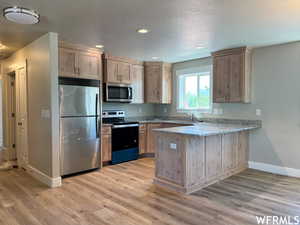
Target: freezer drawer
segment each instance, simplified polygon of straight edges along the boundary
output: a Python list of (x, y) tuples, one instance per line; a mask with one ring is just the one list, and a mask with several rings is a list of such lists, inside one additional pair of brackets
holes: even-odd
[(66, 175), (75, 173), (96, 168), (98, 168), (100, 164), (99, 162), (100, 158), (100, 141), (98, 133), (98, 125), (97, 117), (70, 117), (66, 118), (60, 118), (60, 135), (61, 157), (61, 174)]

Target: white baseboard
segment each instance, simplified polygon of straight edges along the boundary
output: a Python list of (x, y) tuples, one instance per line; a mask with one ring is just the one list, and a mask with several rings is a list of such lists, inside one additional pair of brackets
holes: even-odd
[(249, 168), (263, 171), (275, 174), (283, 175), (287, 176), (300, 178), (300, 170), (298, 169), (290, 168), (286, 167), (274, 166), (276, 165), (262, 163), (250, 161), (247, 163), (249, 164)]
[(45, 174), (33, 167), (28, 165), (26, 169), (27, 172), (32, 176), (41, 182), (47, 185), (47, 186), (52, 188), (59, 187), (62, 185), (62, 181), (61, 177), (52, 178)]

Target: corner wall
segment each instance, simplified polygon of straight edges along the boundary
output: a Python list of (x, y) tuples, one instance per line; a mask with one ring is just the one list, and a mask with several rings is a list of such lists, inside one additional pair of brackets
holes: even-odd
[[(300, 128), (300, 42), (296, 42), (286, 44), (254, 49), (252, 56), (252, 73), (251, 82), (252, 100), (251, 104), (214, 104), (214, 108), (222, 108), (225, 114), (221, 115), (201, 114), (202, 117), (215, 117), (245, 119), (258, 119), (262, 120), (263, 128), (253, 132), (250, 136), (250, 161), (278, 166), (287, 171), (289, 168), (300, 169), (300, 164), (299, 160), (300, 156), (299, 146)], [(172, 106), (156, 106), (156, 111), (159, 116), (183, 116), (176, 112), (176, 107), (175, 102)], [(181, 68), (188, 65), (193, 66), (198, 65), (205, 62), (201, 59), (188, 62), (174, 64), (175, 69)], [(262, 109), (262, 116), (255, 116), (256, 109)], [(164, 113), (165, 107), (167, 107), (168, 112)]]

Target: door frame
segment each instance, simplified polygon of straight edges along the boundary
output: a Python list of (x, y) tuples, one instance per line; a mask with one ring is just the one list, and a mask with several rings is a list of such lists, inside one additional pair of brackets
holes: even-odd
[[(17, 78), (18, 74), (17, 71), (25, 67), (26, 85), (25, 83), (26, 91), (26, 124), (25, 130), (26, 140), (26, 146), (24, 146), (25, 151), (28, 157), (28, 85), (28, 72), (27, 59), (24, 62), (16, 65), (10, 66), (8, 71), (3, 74), (3, 107), (3, 116), (3, 120), (4, 146), (7, 151), (7, 160), (12, 162), (16, 161), (18, 148), (16, 144), (18, 132), (17, 131), (17, 119), (19, 116), (17, 110), (17, 104), (16, 100), (17, 98), (16, 94), (17, 94), (18, 83)], [(13, 80), (10, 74), (15, 72), (14, 83), (15, 97), (13, 98), (11, 94), (12, 89), (11, 84)], [(22, 166), (25, 170), (28, 164), (28, 158), (27, 158), (24, 166)], [(13, 104), (15, 104), (15, 110), (13, 110)], [(12, 118), (13, 117), (15, 121), (13, 125)], [(18, 162), (12, 164), (18, 165)], [(14, 112), (14, 118), (12, 115)]]

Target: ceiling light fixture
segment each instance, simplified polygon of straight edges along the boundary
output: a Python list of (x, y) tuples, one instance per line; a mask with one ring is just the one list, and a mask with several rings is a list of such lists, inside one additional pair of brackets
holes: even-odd
[(13, 7), (8, 7), (3, 10), (3, 16), (8, 20), (16, 23), (23, 24), (35, 24), (39, 22), (40, 20), (40, 15), (34, 11), (29, 9), (15, 6)]
[(101, 49), (105, 46), (102, 45), (97, 45), (94, 47)]
[(137, 32), (141, 34), (145, 34), (149, 32), (149, 30), (144, 28), (141, 28), (137, 29)]
[(206, 47), (202, 45), (199, 45), (195, 47), (198, 49), (204, 49)]
[(155, 56), (151, 58), (154, 60), (156, 60), (160, 58)]

